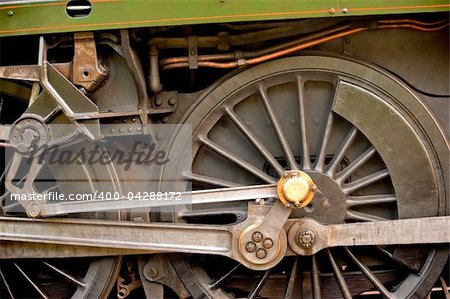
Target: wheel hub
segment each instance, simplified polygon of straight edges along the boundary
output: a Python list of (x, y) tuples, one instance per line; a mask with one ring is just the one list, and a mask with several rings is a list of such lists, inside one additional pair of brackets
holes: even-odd
[(314, 194), (317, 188), (310, 176), (304, 172), (295, 170), (296, 171), (289, 171), (285, 172), (278, 182), (277, 187), (277, 191), (278, 197), (283, 204), (287, 207), (292, 207), (292, 205), (297, 208), (303, 207), (309, 204), (314, 197)]

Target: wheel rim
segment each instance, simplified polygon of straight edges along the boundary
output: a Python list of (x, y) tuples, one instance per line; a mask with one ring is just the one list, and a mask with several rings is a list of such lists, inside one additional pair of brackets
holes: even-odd
[[(373, 67), (339, 58), (310, 56), (284, 59), (268, 63), (243, 72), (227, 81), (204, 97), (186, 117), (186, 123), (193, 125), (193, 169), (186, 179), (193, 180), (193, 188), (218, 187), (274, 182), (282, 170), (299, 168), (310, 175), (325, 195), (313, 200), (313, 205), (303, 210), (294, 212), (291, 217), (311, 217), (326, 223), (341, 223), (345, 221), (376, 221), (388, 219), (441, 215), (445, 214), (447, 187), (444, 183), (447, 171), (439, 168), (446, 165), (448, 146), (432, 117), (418, 99), (396, 79)], [(352, 273), (363, 273), (369, 288), (391, 297), (422, 296), (441, 269), (448, 253), (441, 249), (377, 248), (377, 257), (370, 260), (368, 256), (374, 249), (341, 249), (321, 252), (310, 261), (303, 257), (298, 260), (307, 266), (298, 271), (311, 272), (311, 291), (329, 297), (333, 290), (321, 287), (321, 279), (329, 274), (336, 278), (334, 283), (343, 294), (358, 295), (358, 288), (340, 277), (351, 277)], [(187, 258), (183, 263), (188, 263), (199, 282), (193, 292), (198, 294), (198, 289), (211, 296), (224, 293), (215, 284), (222, 274), (215, 273), (203, 263)], [(404, 261), (398, 256), (416, 250), (426, 257), (419, 261), (420, 267), (413, 269), (411, 263), (406, 276), (386, 278), (390, 270), (395, 270), (397, 275)], [(211, 221), (192, 218), (201, 214), (200, 210), (176, 213), (176, 221)], [(245, 204), (233, 207), (237, 211), (245, 210)], [(429, 200), (411, 201), (412, 195)], [(250, 296), (253, 290), (248, 290), (238, 295)], [(266, 274), (259, 279), (261, 283), (270, 276)], [(415, 178), (417, 169), (421, 170), (420, 178)], [(214, 259), (206, 258), (210, 265)], [(229, 286), (228, 291), (237, 291)], [(278, 273), (280, 266), (272, 273)]]

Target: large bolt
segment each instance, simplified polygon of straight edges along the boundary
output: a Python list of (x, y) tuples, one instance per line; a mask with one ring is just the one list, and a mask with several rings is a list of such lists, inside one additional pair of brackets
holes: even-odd
[(250, 253), (251, 253), (255, 252), (257, 247), (255, 243), (251, 242), (248, 242), (246, 245), (246, 251)]
[(147, 277), (154, 278), (158, 275), (158, 271), (155, 267), (151, 266), (152, 267), (148, 267), (146, 272), (148, 273), (145, 273), (149, 276)]
[(32, 218), (36, 218), (40, 216), (41, 214), (41, 210), (39, 206), (35, 204), (31, 204), (26, 208), (26, 212), (28, 216)]
[(174, 98), (170, 98), (169, 101), (169, 105), (174, 106), (176, 103), (176, 99)]
[(315, 238), (315, 234), (312, 230), (308, 229), (304, 230), (303, 230), (299, 233), (297, 241), (299, 245), (305, 248), (309, 248), (310, 247), (314, 244)]
[(252, 237), (253, 241), (257, 243), (262, 241), (263, 239), (263, 234), (261, 232), (257, 231), (253, 233)]
[(256, 252), (256, 254), (257, 258), (262, 259), (266, 258), (267, 254), (267, 251), (265, 249), (261, 248), (259, 248)]
[(263, 241), (263, 247), (267, 249), (269, 249), (273, 247), (273, 240), (269, 238), (265, 238)]

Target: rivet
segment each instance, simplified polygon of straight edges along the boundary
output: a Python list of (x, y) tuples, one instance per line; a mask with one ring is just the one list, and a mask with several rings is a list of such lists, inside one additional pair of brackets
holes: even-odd
[(170, 98), (169, 101), (169, 105), (174, 106), (176, 103), (176, 99), (174, 98)]
[(155, 105), (157, 106), (161, 106), (162, 105), (162, 101), (160, 99), (156, 99), (155, 101)]
[(344, 8), (340, 11), (345, 14), (346, 13), (348, 13), (348, 9), (346, 8)]
[(13, 14), (13, 10), (12, 12), (11, 10), (7, 12), (8, 17), (9, 16), (13, 16), (14, 12)]
[(169, 121), (169, 117), (165, 116), (162, 120), (163, 123), (167, 123)]
[(134, 116), (131, 120), (132, 122), (136, 122), (136, 118)]
[(334, 14), (336, 12), (335, 8), (330, 8), (329, 11), (330, 14)]
[(129, 127), (128, 130), (128, 132), (132, 132), (132, 127)]
[(124, 130), (122, 128), (118, 130), (120, 131), (118, 132), (123, 133)]

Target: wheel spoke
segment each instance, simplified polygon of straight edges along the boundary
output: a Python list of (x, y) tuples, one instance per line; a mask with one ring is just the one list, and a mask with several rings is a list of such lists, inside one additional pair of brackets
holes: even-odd
[(284, 171), (283, 167), (280, 165), (273, 155), (265, 146), (252, 132), (244, 123), (233, 111), (230, 107), (225, 107), (225, 111), (230, 118), (233, 122), (246, 137), (262, 155), (271, 165), (277, 172), (281, 176)]
[(6, 213), (10, 211), (15, 208), (19, 207), (21, 204), (18, 202), (16, 202), (11, 204), (7, 206), (5, 206), (3, 207), (3, 211)]
[(368, 279), (378, 290), (381, 294), (387, 298), (393, 298), (392, 294), (387, 290), (384, 286), (372, 272), (371, 270), (360, 261), (357, 258), (347, 247), (344, 247), (344, 249), (348, 255), (359, 268)]
[(342, 183), (346, 180), (359, 168), (365, 163), (376, 153), (376, 149), (372, 146), (370, 148), (365, 151), (360, 155), (345, 168), (340, 172), (336, 174), (335, 180), (340, 183)]
[(10, 160), (6, 166), (0, 177), (0, 181), (3, 181), (10, 166), (11, 166), (12, 160), (11, 158)]
[(336, 168), (344, 157), (345, 154), (348, 149), (353, 142), (356, 136), (358, 131), (356, 127), (352, 127), (340, 145), (331, 161), (328, 165), (326, 169), (326, 174), (327, 172), (330, 176), (334, 174)]
[(295, 285), (298, 269), (298, 264), (299, 258), (300, 257), (296, 256), (294, 262), (292, 266), (291, 272), (290, 274), (288, 283), (284, 297), (284, 299), (289, 299), (293, 298), (293, 293)]
[(406, 264), (397, 258), (390, 252), (381, 246), (376, 246), (377, 250), (379, 250), (382, 254), (390, 259), (403, 268), (401, 269), (406, 269), (411, 272), (416, 273), (418, 273), (420, 269), (415, 269), (412, 267)]
[(313, 298), (316, 299), (320, 299), (321, 297), (320, 281), (320, 277), (316, 259), (316, 255), (313, 255), (312, 258), (312, 280)]
[(33, 287), (44, 299), (48, 299), (50, 298), (37, 284), (33, 282), (29, 276), (20, 268), (18, 264), (14, 263), (14, 265), (25, 278)]
[(445, 279), (441, 276), (440, 275), (439, 279), (443, 293), (444, 294), (446, 299), (450, 299), (450, 295), (447, 284), (446, 285)]
[(328, 257), (332, 266), (337, 281), (341, 290), (342, 294), (343, 295), (345, 299), (350, 299), (353, 297), (352, 296), (348, 288), (348, 286), (341, 271), (334, 258), (332, 255), (331, 251), (328, 249), (326, 249)]
[(259, 85), (258, 90), (266, 111), (268, 115), (273, 127), (279, 142), (282, 148), (289, 166), (293, 170), (297, 170), (298, 166), (291, 148), (288, 143), (287, 139), (280, 123), (271, 104), (267, 94), (265, 90), (262, 85)]
[(15, 298), (14, 295), (13, 295), (8, 283), (7, 282), (7, 281), (2, 271), (0, 269), (0, 275), (5, 286), (10, 297), (13, 299)]
[(384, 178), (390, 175), (387, 169), (383, 169), (375, 173), (368, 175), (350, 183), (342, 185), (342, 188), (345, 194), (348, 195), (355, 191), (367, 186)]
[(349, 208), (357, 206), (370, 205), (378, 204), (382, 204), (396, 202), (396, 196), (393, 194), (379, 194), (377, 195), (353, 196), (349, 196), (346, 200), (347, 207)]
[(330, 138), (334, 120), (334, 114), (331, 110), (330, 112), (327, 121), (327, 123), (323, 134), (321, 147), (315, 163), (314, 169), (318, 171), (322, 171), (324, 170), (324, 166), (326, 155), (326, 150), (329, 139)]
[(239, 263), (229, 271), (226, 273), (220, 278), (212, 285), (208, 288), (211, 290), (217, 289), (221, 284), (225, 281), (239, 268), (240, 268), (241, 264)]
[(71, 275), (56, 267), (46, 262), (42, 261), (42, 263), (62, 276), (78, 285), (78, 286), (85, 287), (88, 285)]
[[(2, 203), (5, 199), (11, 192), (9, 190), (5, 190), (7, 191), (2, 195), (0, 197), (0, 203)], [(25, 181), (27, 176), (24, 177), (20, 180), (18, 181), (17, 185), (19, 185)]]
[(303, 83), (301, 77), (297, 76), (298, 103), (299, 105), (299, 115), (301, 135), (302, 151), (302, 170), (311, 170), (311, 163), (307, 138), (306, 122), (305, 103), (304, 95), (303, 90)]
[(186, 172), (182, 174), (184, 178), (197, 182), (206, 184), (211, 186), (224, 187), (229, 187), (227, 188), (243, 186), (240, 184), (236, 183), (225, 180), (199, 174), (197, 174), (190, 172)]
[(385, 221), (389, 219), (373, 215), (358, 211), (352, 210), (347, 210), (345, 218), (345, 220), (353, 220), (369, 222), (380, 221)]
[(259, 280), (253, 289), (248, 296), (247, 299), (254, 299), (259, 293), (265, 284), (269, 277), (270, 277), (271, 269), (267, 270), (266, 270), (263, 275), (262, 274)]
[(251, 173), (262, 180), (268, 183), (274, 183), (276, 180), (252, 164), (242, 159), (238, 156), (230, 152), (224, 148), (209, 139), (199, 135), (199, 141), (204, 145), (210, 149), (223, 157), (233, 163), (245, 170)]

